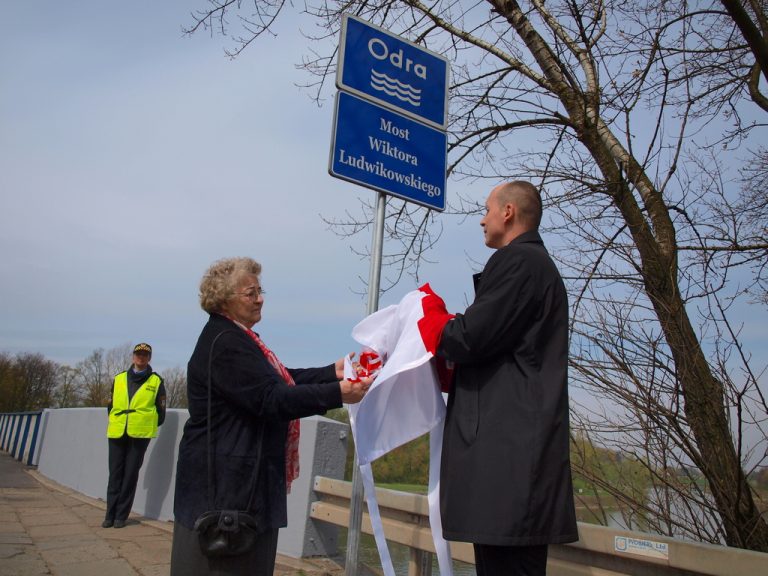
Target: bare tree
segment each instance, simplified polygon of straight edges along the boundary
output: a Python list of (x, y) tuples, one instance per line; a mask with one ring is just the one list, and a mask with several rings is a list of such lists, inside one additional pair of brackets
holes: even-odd
[(60, 367), (57, 376), (57, 383), (53, 395), (51, 407), (58, 408), (76, 407), (80, 406), (82, 401), (79, 383), (80, 375), (77, 369), (65, 365)]
[(186, 372), (184, 368), (177, 366), (163, 371), (163, 377), (167, 398), (167, 406), (170, 408), (188, 408), (187, 395), (187, 389)]
[(95, 350), (86, 358), (77, 364), (76, 368), (79, 376), (79, 386), (83, 400), (83, 406), (106, 406), (110, 398), (113, 379), (115, 375), (129, 368), (131, 364), (131, 345), (127, 343), (107, 350), (100, 348)]
[[(656, 518), (652, 525), (663, 533), (680, 533), (733, 546), (768, 551), (768, 532), (744, 469), (765, 456), (760, 450), (749, 451), (746, 432), (758, 433), (758, 443), (767, 441), (764, 427), (768, 413), (760, 386), (761, 367), (754, 367), (729, 311), (746, 294), (764, 294), (768, 239), (762, 207), (751, 202), (749, 183), (759, 182), (766, 172), (764, 149), (741, 159), (738, 151), (763, 129), (761, 80), (766, 17), (763, 2), (751, 1), (744, 11), (760, 36), (732, 11), (736, 3), (645, 2), (556, 0), (490, 0), (474, 3), (424, 4), (419, 0), (319, 1), (306, 7), (322, 31), (314, 37), (320, 42), (337, 36), (342, 11), (349, 11), (447, 56), (452, 61), (450, 169), (455, 179), (531, 178), (542, 188), (553, 251), (568, 279), (573, 311), (573, 380), (606, 403), (597, 408), (587, 406), (573, 416), (585, 439), (619, 446), (646, 468), (655, 488), (647, 500), (617, 487), (605, 487), (633, 509)], [(212, 2), (196, 16), (190, 34), (203, 26), (234, 38), (236, 55), (265, 32), (286, 6), (282, 1)], [(416, 270), (432, 245), (429, 213), (424, 209), (401, 208), (390, 203), (389, 233), (399, 238), (393, 260), (402, 272)], [(334, 69), (335, 49), (304, 61), (319, 96)], [(458, 197), (453, 210), (466, 215), (478, 210), (478, 199)], [(367, 227), (370, 216), (335, 223), (353, 232)], [(678, 511), (695, 505), (708, 511), (705, 521)], [(701, 475), (706, 489), (687, 490)], [(756, 160), (757, 168), (738, 166)]]
[[(768, 82), (768, 22), (765, 11), (765, 4), (759, 0), (748, 0), (744, 2), (737, 0), (719, 0), (725, 8), (729, 17), (738, 28), (741, 34), (740, 39), (742, 43), (741, 50), (749, 53), (751, 57), (748, 61), (749, 65), (748, 85), (750, 94), (754, 102), (764, 110), (768, 112), (768, 100), (760, 88), (760, 75)], [(730, 52), (736, 52), (733, 48)]]
[(79, 376), (79, 384), (82, 391), (83, 405), (95, 407), (106, 405), (110, 397), (111, 374), (105, 365), (105, 354), (103, 349), (98, 349), (93, 351), (90, 355), (76, 365)]
[(18, 393), (19, 383), (19, 378), (14, 359), (12, 355), (4, 352), (0, 352), (0, 412), (12, 412), (16, 410), (16, 397)]
[(0, 410), (10, 412), (39, 410), (50, 406), (59, 368), (58, 364), (45, 358), (41, 354), (21, 353), (13, 356), (5, 354), (0, 354)]

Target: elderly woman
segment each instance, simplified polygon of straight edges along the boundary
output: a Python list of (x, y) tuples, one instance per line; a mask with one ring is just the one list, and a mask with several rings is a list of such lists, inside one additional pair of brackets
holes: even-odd
[[(174, 511), (175, 519), (171, 565), (171, 576), (226, 575), (271, 576), (274, 568), (279, 528), (287, 525), (286, 493), (298, 472), (298, 419), (360, 401), (371, 379), (352, 382), (343, 379), (343, 360), (322, 368), (286, 369), (251, 328), (261, 319), (264, 294), (260, 282), (261, 265), (250, 258), (231, 258), (215, 262), (204, 275), (200, 288), (200, 305), (210, 315), (188, 364), (188, 402), (190, 416), (181, 439), (177, 466)], [(214, 509), (250, 512), (257, 520), (261, 530), (253, 548), (242, 556), (210, 557), (202, 553), (194, 527), (197, 517), (209, 510), (208, 469), (209, 447), (211, 451), (215, 496)], [(208, 420), (208, 379), (211, 385), (210, 424)], [(208, 441), (208, 424), (211, 435), (210, 448)]]

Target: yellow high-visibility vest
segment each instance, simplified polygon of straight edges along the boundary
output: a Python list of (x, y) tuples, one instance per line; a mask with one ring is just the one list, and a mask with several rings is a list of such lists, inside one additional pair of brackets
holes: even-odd
[(120, 438), (127, 432), (128, 436), (136, 438), (153, 438), (157, 436), (158, 422), (158, 415), (155, 403), (161, 379), (157, 374), (153, 373), (149, 377), (135, 393), (129, 403), (128, 396), (128, 385), (127, 372), (123, 372), (115, 376), (112, 400), (112, 407), (109, 413), (109, 421), (107, 431), (107, 438)]

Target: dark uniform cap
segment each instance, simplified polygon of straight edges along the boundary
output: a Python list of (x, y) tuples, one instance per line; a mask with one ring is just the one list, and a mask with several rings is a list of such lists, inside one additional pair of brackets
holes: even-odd
[(133, 352), (134, 354), (140, 352), (146, 352), (150, 354), (151, 356), (152, 351), (152, 347), (147, 343), (139, 343), (134, 347)]

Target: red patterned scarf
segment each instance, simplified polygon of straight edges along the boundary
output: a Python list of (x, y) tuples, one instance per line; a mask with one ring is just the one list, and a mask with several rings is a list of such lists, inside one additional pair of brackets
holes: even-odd
[[(300, 428), (300, 421), (297, 419), (289, 421), (289, 425), (286, 446), (286, 484), (287, 492), (290, 493), (291, 487), (291, 483), (299, 476), (299, 450)], [(247, 329), (246, 332), (255, 342), (273, 367), (282, 378), (288, 386), (295, 386), (295, 382), (289, 372), (272, 351), (267, 347), (256, 333)]]

